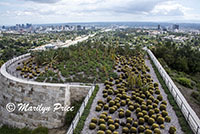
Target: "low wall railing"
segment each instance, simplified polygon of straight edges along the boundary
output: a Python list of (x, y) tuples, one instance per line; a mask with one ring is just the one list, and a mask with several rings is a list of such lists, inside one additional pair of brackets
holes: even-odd
[(182, 112), (185, 117), (186, 120), (190, 126), (192, 130), (195, 134), (200, 134), (200, 121), (198, 117), (191, 107), (190, 106), (182, 94), (174, 83), (170, 77), (166, 72), (165, 70), (154, 55), (149, 49), (146, 49), (146, 50), (150, 57), (153, 62), (161, 75), (164, 81), (175, 100)]
[(87, 104), (95, 88), (95, 84), (94, 84), (89, 91), (82, 104), (77, 113), (70, 126), (68, 129), (66, 134), (73, 134), (74, 131), (80, 119), (80, 118), (82, 115), (86, 106), (87, 106)]

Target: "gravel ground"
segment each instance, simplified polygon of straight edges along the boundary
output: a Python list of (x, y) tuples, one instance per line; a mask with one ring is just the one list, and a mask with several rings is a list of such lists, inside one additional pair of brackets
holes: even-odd
[[(167, 96), (161, 86), (158, 80), (150, 62), (150, 60), (146, 59), (145, 60), (146, 65), (150, 68), (150, 74), (152, 78), (154, 81), (155, 82), (159, 83), (159, 88), (163, 97), (163, 99), (167, 101), (167, 110), (168, 114), (171, 118), (171, 122), (169, 123), (164, 123), (165, 127), (165, 130), (161, 129), (161, 133), (164, 134), (168, 134), (168, 129), (169, 131), (170, 126), (175, 126), (177, 129), (176, 133), (179, 134), (183, 134), (183, 132), (181, 130), (180, 123), (179, 125), (178, 119), (172, 107), (167, 99)], [(81, 133), (82, 134), (95, 134), (97, 133), (97, 129), (93, 130), (90, 130), (89, 127), (90, 122), (93, 117), (94, 117), (98, 118), (101, 112), (96, 112), (95, 110), (97, 103), (98, 100), (104, 100), (102, 93), (102, 92), (105, 87), (103, 84), (100, 84), (100, 87), (95, 99), (94, 100), (91, 107), (90, 112), (90, 113), (87, 118), (85, 122), (84, 128), (83, 129)], [(113, 114), (111, 114), (112, 118), (115, 119), (115, 117), (118, 117), (116, 113), (116, 112)], [(117, 129), (120, 130), (117, 132), (121, 132), (121, 129)], [(133, 118), (135, 116), (134, 114)]]
[(150, 60), (146, 59), (145, 62), (145, 63), (150, 69), (150, 74), (152, 78), (154, 81), (155, 82), (156, 82), (159, 83), (159, 87), (160, 90), (163, 97), (163, 99), (167, 101), (167, 110), (168, 114), (171, 118), (171, 122), (169, 123), (165, 123), (165, 128), (164, 130), (160, 129), (162, 130), (162, 134), (168, 134), (168, 129), (169, 131), (170, 126), (175, 126), (177, 130), (176, 133), (179, 134), (183, 134), (182, 130), (181, 129), (180, 125), (178, 121), (178, 119), (167, 98), (166, 92), (165, 94), (163, 87), (162, 89), (161, 84), (159, 82), (152, 66)]

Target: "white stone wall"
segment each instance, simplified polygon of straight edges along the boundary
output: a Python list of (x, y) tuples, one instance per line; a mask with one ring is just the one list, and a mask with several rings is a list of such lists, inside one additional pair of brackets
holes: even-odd
[(91, 87), (89, 86), (85, 86), (65, 84), (39, 83), (41, 82), (28, 81), (21, 79), (15, 77), (9, 74), (6, 70), (8, 66), (17, 60), (18, 60), (24, 57), (20, 56), (7, 62), (1, 67), (0, 80), (0, 123), (9, 125), (21, 128), (25, 127), (34, 128), (40, 125), (50, 128), (55, 128), (63, 126), (65, 116), (66, 112), (60, 110), (56, 112), (50, 111), (46, 113), (36, 112), (27, 112), (15, 110), (14, 112), (8, 112), (6, 109), (6, 104), (11, 103), (17, 104), (22, 103), (30, 104), (30, 106), (36, 106), (41, 104), (46, 107), (50, 107), (53, 108), (54, 103), (59, 103), (63, 106), (68, 105), (69, 107), (72, 101), (79, 100), (86, 96), (88, 92)]

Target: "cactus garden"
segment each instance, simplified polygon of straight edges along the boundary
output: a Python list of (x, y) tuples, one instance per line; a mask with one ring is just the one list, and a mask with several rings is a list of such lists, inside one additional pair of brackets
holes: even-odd
[[(173, 120), (169, 113), (167, 108), (169, 104), (164, 98), (162, 94), (158, 83), (154, 81), (150, 74), (150, 69), (145, 63), (144, 55), (140, 52), (138, 55), (132, 56), (125, 56), (119, 55), (115, 56), (113, 69), (118, 75), (116, 78), (110, 77), (105, 81), (103, 86), (101, 90), (99, 91), (101, 95), (94, 103), (95, 108), (90, 111), (93, 116), (88, 117), (89, 121), (86, 121), (85, 126), (82, 132), (88, 131), (87, 134), (134, 134), (138, 133), (145, 134), (161, 134), (165, 133), (174, 134), (177, 132), (177, 128), (172, 121)], [(179, 130), (180, 134), (182, 132)]]

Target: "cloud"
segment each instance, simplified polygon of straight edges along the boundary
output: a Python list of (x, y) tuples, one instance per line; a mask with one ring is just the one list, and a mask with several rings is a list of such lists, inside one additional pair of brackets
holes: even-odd
[(60, 1), (61, 0), (24, 0), (26, 1), (30, 1), (38, 3), (56, 3)]
[(187, 8), (175, 1), (167, 1), (169, 2), (164, 2), (156, 6), (155, 7), (151, 12), (154, 16), (184, 16), (187, 11), (191, 9), (189, 8)]

